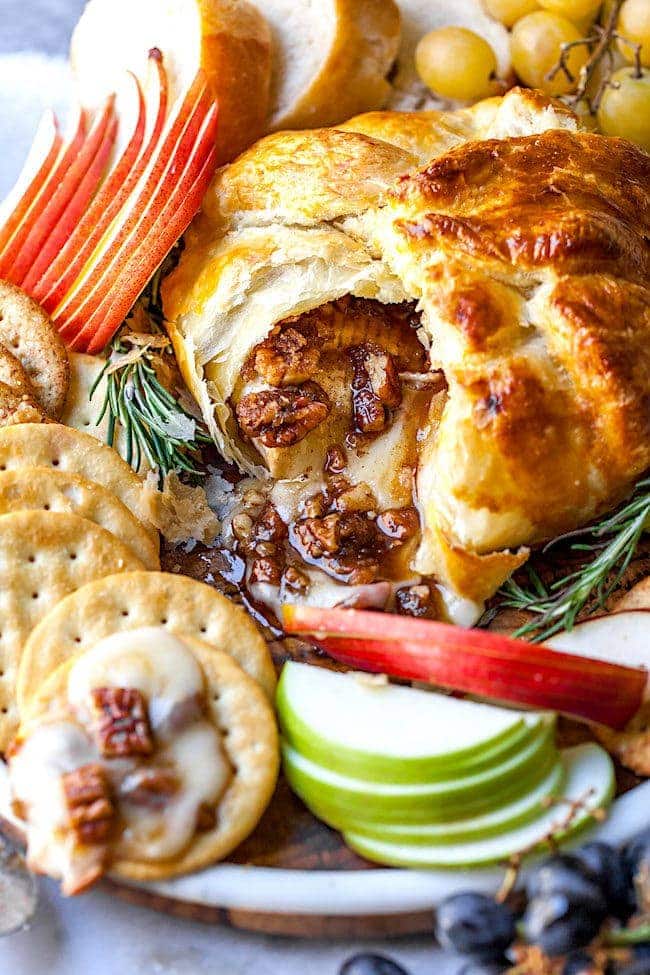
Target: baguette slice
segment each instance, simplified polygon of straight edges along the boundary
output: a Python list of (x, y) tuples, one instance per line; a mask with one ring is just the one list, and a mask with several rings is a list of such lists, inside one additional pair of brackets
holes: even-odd
[(400, 32), (400, 13), (394, 0), (311, 0), (302, 3), (295, 0), (264, 0), (263, 9), (273, 34), (273, 72), (271, 90), (271, 111), (268, 128), (272, 130), (330, 126), (361, 112), (382, 107), (389, 96), (390, 86), (386, 78), (397, 54)]
[(393, 78), (393, 90), (388, 101), (388, 107), (395, 110), (404, 111), (458, 107), (460, 103), (451, 103), (432, 94), (420, 81), (415, 64), (415, 50), (420, 39), (432, 30), (449, 26), (456, 26), (470, 29), (485, 39), (493, 48), (497, 61), (500, 78), (511, 80), (510, 43), (508, 29), (488, 15), (480, 0), (400, 0), (402, 19), (402, 35)]
[(192, 80), (200, 66), (206, 71), (213, 93), (219, 101), (218, 164), (228, 162), (263, 134), (268, 113), (271, 70), (271, 35), (264, 16), (247, 0), (89, 0), (72, 36), (71, 61), (81, 103), (95, 109), (109, 93), (121, 87), (125, 70), (130, 69), (141, 79), (145, 78), (148, 52), (155, 46), (162, 51), (170, 80), (170, 104)]

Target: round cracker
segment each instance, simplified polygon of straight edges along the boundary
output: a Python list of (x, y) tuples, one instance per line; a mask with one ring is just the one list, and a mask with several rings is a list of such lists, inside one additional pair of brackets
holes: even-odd
[(69, 596), (53, 609), (32, 632), (24, 648), (18, 679), (18, 695), (21, 711), (50, 673), (67, 660), (78, 655), (112, 633), (147, 626), (165, 626), (173, 633), (198, 639), (230, 655), (263, 689), (271, 700), (275, 689), (275, 674), (269, 650), (261, 633), (248, 614), (210, 586), (185, 576), (159, 572), (130, 572), (118, 576), (99, 579)]
[(0, 430), (0, 471), (29, 467), (49, 467), (77, 474), (104, 487), (116, 496), (140, 520), (156, 545), (160, 545), (158, 533), (148, 521), (144, 512), (142, 481), (116, 451), (89, 435), (60, 424), (51, 423), (34, 426), (18, 425)]
[(58, 419), (64, 407), (69, 383), (69, 366), (66, 348), (60, 336), (46, 312), (33, 300), (19, 288), (4, 281), (0, 281), (0, 340), (19, 361), (27, 373), (39, 403), (51, 418)]
[(0, 345), (0, 381), (8, 386), (21, 395), (26, 397), (35, 403), (36, 397), (33, 387), (26, 372), (21, 364), (4, 346)]
[[(113, 862), (110, 872), (112, 876), (139, 881), (164, 879), (201, 869), (224, 858), (250, 834), (259, 821), (273, 794), (279, 770), (279, 750), (277, 729), (273, 710), (258, 684), (239, 667), (230, 656), (186, 635), (178, 634), (191, 650), (201, 666), (206, 682), (210, 719), (222, 732), (222, 744), (233, 769), (233, 776), (219, 803), (217, 821), (212, 830), (196, 834), (188, 848), (179, 857), (161, 862), (125, 860)], [(19, 733), (20, 737), (27, 736), (33, 723), (38, 723), (40, 718), (58, 713), (67, 700), (67, 679), (74, 660), (70, 659), (52, 673), (32, 701)]]
[(20, 468), (15, 470), (0, 472), (0, 515), (23, 510), (40, 510), (75, 514), (92, 522), (112, 533), (137, 556), (147, 569), (156, 570), (160, 568), (158, 552), (147, 531), (127, 507), (113, 494), (100, 485), (70, 472), (47, 468)]
[(19, 424), (25, 424), (44, 423), (47, 418), (43, 412), (29, 396), (18, 392), (0, 380), (0, 427), (7, 427)]
[(142, 563), (125, 545), (104, 529), (76, 515), (41, 511), (22, 511), (0, 516), (0, 752), (5, 749), (15, 730), (18, 719), (16, 684), (21, 656), (30, 632), (65, 596), (99, 577), (143, 568)]

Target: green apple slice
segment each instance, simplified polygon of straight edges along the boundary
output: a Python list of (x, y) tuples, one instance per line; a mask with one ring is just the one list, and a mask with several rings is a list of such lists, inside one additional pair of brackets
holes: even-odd
[(540, 777), (546, 774), (556, 755), (554, 743), (555, 723), (553, 717), (546, 717), (526, 745), (493, 767), (466, 775), (453, 776), (446, 780), (411, 784), (382, 782), (342, 775), (306, 758), (284, 740), (282, 746), (285, 772), (292, 788), (309, 807), (311, 801), (334, 810), (352, 820), (405, 823), (452, 821), (459, 817), (496, 808), (538, 783)]
[(541, 724), (544, 716), (459, 699), (436, 693), (375, 681), (363, 675), (338, 673), (290, 661), (283, 669), (277, 692), (277, 707), (282, 732), (288, 743), (305, 757), (343, 774), (396, 783), (414, 783), (448, 778), (454, 774), (497, 764), (503, 754), (523, 744)]
[(384, 842), (420, 845), (435, 844), (450, 844), (481, 839), (496, 835), (526, 824), (535, 819), (544, 811), (546, 802), (552, 797), (561, 794), (565, 786), (566, 772), (565, 764), (559, 756), (548, 772), (537, 785), (518, 798), (491, 812), (447, 823), (407, 825), (365, 822), (354, 823), (354, 834)]
[(424, 846), (410, 843), (386, 842), (363, 836), (353, 831), (344, 833), (344, 839), (353, 850), (371, 861), (388, 865), (418, 868), (452, 868), (480, 866), (501, 862), (522, 851), (534, 851), (537, 846), (541, 850), (549, 833), (553, 831), (556, 839), (566, 839), (593, 821), (593, 812), (609, 803), (615, 792), (614, 767), (609, 755), (598, 745), (586, 744), (565, 751), (562, 756), (566, 766), (566, 782), (560, 798), (566, 802), (581, 802), (582, 806), (568, 828), (554, 833), (557, 826), (566, 816), (566, 805), (554, 805), (533, 821), (495, 836), (468, 842)]

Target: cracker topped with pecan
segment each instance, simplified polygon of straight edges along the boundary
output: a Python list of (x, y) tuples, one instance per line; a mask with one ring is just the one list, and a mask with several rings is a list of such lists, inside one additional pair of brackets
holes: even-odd
[(10, 780), (15, 808), (25, 823), (30, 868), (61, 879), (63, 893), (74, 894), (86, 889), (108, 869), (120, 876), (136, 879), (172, 876), (219, 860), (251, 832), (272, 795), (278, 768), (278, 747), (274, 717), (264, 692), (229, 656), (190, 637), (173, 635), (161, 626), (115, 633), (56, 669), (37, 692), (29, 719), (21, 728), (10, 756)]

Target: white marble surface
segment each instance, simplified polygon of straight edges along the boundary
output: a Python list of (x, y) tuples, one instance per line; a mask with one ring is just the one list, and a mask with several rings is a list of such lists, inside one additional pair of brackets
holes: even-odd
[[(45, 881), (41, 883), (41, 904), (29, 929), (0, 939), (0, 975), (115, 975), (125, 973), (143, 975), (336, 975), (342, 960), (352, 952), (370, 947), (359, 944), (303, 942), (291, 939), (273, 939), (182, 921), (130, 906), (100, 890), (77, 899), (63, 900), (53, 884)], [(0, 198), (8, 191), (20, 167), (42, 109), (50, 104), (63, 112), (70, 86), (64, 59), (69, 28), (82, 5), (82, 0), (0, 0)], [(439, 952), (433, 952), (428, 938), (415, 941), (371, 946), (395, 957), (415, 975), (452, 973), (457, 965), (446, 965)]]

